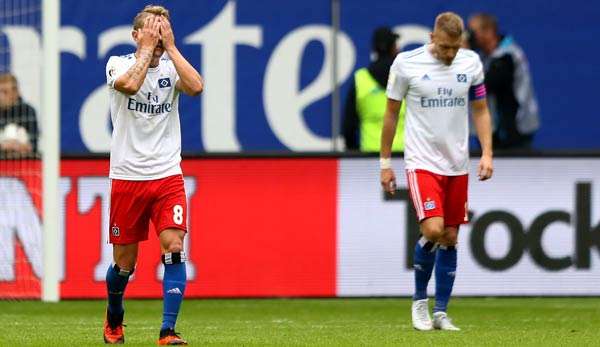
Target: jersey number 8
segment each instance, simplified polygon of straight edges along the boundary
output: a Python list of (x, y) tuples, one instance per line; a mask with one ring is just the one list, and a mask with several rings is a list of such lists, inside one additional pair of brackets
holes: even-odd
[(181, 225), (183, 222), (183, 209), (181, 205), (175, 205), (173, 208), (173, 220), (175, 224)]

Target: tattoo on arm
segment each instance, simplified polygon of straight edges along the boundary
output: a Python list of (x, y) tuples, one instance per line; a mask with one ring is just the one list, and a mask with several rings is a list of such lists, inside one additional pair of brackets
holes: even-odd
[(130, 79), (132, 79), (138, 83), (139, 83), (145, 79), (145, 75), (148, 68), (150, 64), (152, 57), (152, 51), (145, 51), (147, 50), (139, 52), (139, 57), (133, 66), (126, 72), (126, 76)]

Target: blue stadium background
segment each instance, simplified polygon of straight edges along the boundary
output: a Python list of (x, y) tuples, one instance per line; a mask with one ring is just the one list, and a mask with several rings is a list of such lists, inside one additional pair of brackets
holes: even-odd
[[(341, 31), (348, 36), (355, 48), (356, 59), (354, 69), (368, 64), (371, 31), (377, 26), (415, 24), (431, 27), (434, 13), (452, 9), (465, 17), (474, 12), (486, 11), (497, 15), (503, 32), (513, 35), (528, 55), (541, 111), (542, 126), (535, 139), (535, 147), (541, 149), (599, 149), (600, 145), (598, 134), (599, 114), (595, 96), (600, 75), (600, 47), (595, 43), (600, 35), (600, 3), (582, 0), (562, 1), (531, 0), (527, 1), (456, 1), (434, 0), (412, 1), (379, 0), (376, 4), (361, 0), (340, 0)], [(232, 88), (235, 92), (235, 134), (241, 151), (272, 150), (304, 150), (286, 145), (276, 134), (267, 119), (263, 100), (265, 73), (267, 65), (277, 46), (290, 33), (303, 27), (316, 25), (332, 26), (331, 2), (321, 0), (305, 0), (301, 2), (270, 0), (229, 2), (222, 0), (180, 1), (154, 1), (171, 9), (177, 42), (186, 57), (205, 74), (202, 58), (203, 46), (184, 42), (184, 38), (203, 28), (221, 14), (228, 4), (235, 6), (234, 25), (258, 28), (262, 31), (260, 47), (239, 44), (234, 51), (234, 71), (236, 75)], [(104, 83), (104, 69), (108, 56), (129, 53), (134, 47), (124, 44), (116, 45), (103, 55), (99, 54), (98, 42), (102, 33), (117, 26), (130, 25), (133, 16), (140, 10), (141, 2), (114, 0), (99, 1), (92, 6), (80, 6), (80, 0), (62, 0), (62, 25), (79, 28), (85, 34), (85, 55), (83, 59), (70, 53), (62, 53), (62, 153), (85, 154), (91, 152), (83, 140), (80, 119), (83, 105), (93, 92)], [(198, 152), (207, 150), (203, 133), (201, 104), (206, 96), (195, 99), (182, 96), (180, 110), (182, 117), (183, 151)], [(331, 92), (303, 107), (302, 113), (307, 127), (316, 137), (329, 138), (332, 131)], [(299, 71), (290, 70), (289, 74), (300, 73), (300, 90), (311, 84), (322, 70), (325, 53), (323, 42), (313, 41), (306, 45), (300, 58)], [(348, 87), (349, 77), (341, 85), (342, 105)], [(93, 110), (107, 120), (108, 108)], [(206, 89), (215, 83), (209, 79), (206, 83)]]

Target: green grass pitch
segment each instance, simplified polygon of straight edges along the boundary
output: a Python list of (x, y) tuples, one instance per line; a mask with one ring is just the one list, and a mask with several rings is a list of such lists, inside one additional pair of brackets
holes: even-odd
[[(457, 298), (452, 301), (449, 313), (462, 332), (417, 332), (412, 329), (410, 318), (410, 299), (288, 299), (188, 300), (184, 302), (177, 328), (192, 346), (439, 346), (600, 346), (600, 298)], [(103, 301), (66, 301), (56, 304), (45, 304), (33, 301), (2, 301), (0, 305), (0, 321), (5, 335), (0, 339), (0, 346), (102, 346)], [(156, 344), (161, 317), (162, 303), (155, 300), (131, 300), (126, 302), (126, 345), (147, 346)]]

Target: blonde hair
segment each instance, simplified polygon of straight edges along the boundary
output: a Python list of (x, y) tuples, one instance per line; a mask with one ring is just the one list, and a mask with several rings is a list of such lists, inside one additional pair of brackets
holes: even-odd
[(157, 5), (146, 5), (143, 10), (138, 13), (135, 17), (133, 21), (133, 30), (136, 30), (142, 28), (146, 19), (150, 15), (154, 15), (163, 16), (170, 20), (170, 16), (169, 12), (165, 7)]
[(435, 22), (434, 31), (440, 30), (444, 32), (449, 36), (453, 38), (458, 38), (462, 36), (464, 29), (464, 22), (460, 16), (453, 12), (445, 12), (437, 15)]

